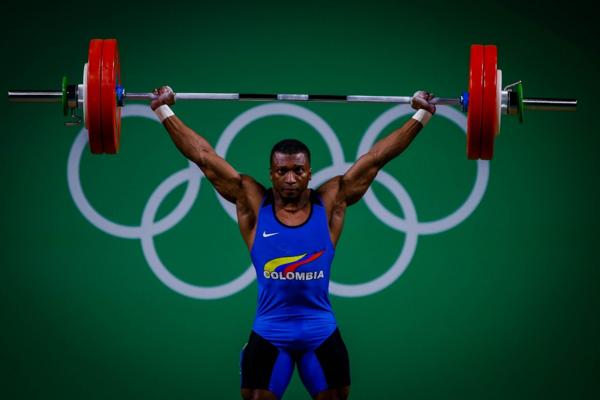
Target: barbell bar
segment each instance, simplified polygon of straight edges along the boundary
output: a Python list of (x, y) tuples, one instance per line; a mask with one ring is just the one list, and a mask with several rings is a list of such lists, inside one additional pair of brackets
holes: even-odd
[[(156, 98), (152, 92), (129, 92), (121, 85), (120, 72), (120, 60), (117, 39), (91, 39), (88, 51), (88, 62), (84, 65), (83, 84), (68, 84), (67, 78), (63, 77), (60, 90), (8, 90), (8, 99), (13, 102), (42, 103), (61, 103), (64, 115), (71, 114), (72, 120), (65, 125), (80, 125), (82, 118), (88, 131), (91, 152), (95, 154), (105, 153), (113, 154), (119, 151), (121, 128), (121, 118), (120, 111), (126, 101), (148, 101)], [(501, 115), (517, 115), (522, 123), (524, 110), (559, 111), (576, 111), (577, 99), (535, 98), (523, 98), (523, 85), (520, 81), (502, 88), (502, 70), (498, 69), (498, 58), (496, 45), (471, 45), (470, 54), (468, 91), (463, 92), (459, 97), (435, 97), (431, 102), (437, 105), (460, 106), (467, 114), (467, 155), (469, 159), (492, 159), (495, 136), (499, 135)], [(319, 94), (203, 93), (175, 93), (176, 101), (258, 101), (375, 103), (410, 104), (412, 96), (333, 95)]]

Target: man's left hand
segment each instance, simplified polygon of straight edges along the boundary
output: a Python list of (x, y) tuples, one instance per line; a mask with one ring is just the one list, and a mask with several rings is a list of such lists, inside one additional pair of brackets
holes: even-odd
[(431, 113), (431, 114), (435, 114), (436, 110), (436, 105), (429, 102), (434, 98), (433, 94), (426, 91), (416, 91), (411, 100), (411, 104), (412, 108), (416, 110), (423, 109)]

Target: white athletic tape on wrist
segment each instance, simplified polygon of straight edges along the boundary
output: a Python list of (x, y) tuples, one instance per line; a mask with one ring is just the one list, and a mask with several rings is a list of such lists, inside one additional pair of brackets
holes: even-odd
[(419, 109), (412, 117), (414, 119), (418, 121), (424, 126), (427, 124), (432, 115), (433, 114), (428, 111), (423, 109)]
[(174, 113), (170, 108), (169, 106), (165, 104), (166, 105), (162, 105), (155, 110), (154, 111), (154, 112), (158, 118), (161, 123), (166, 119), (174, 115)]

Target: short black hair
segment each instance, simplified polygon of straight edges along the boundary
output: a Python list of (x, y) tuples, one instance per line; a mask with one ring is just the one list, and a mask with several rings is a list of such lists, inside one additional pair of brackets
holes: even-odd
[(295, 139), (284, 139), (275, 144), (272, 149), (270, 155), (270, 162), (272, 162), (274, 153), (276, 152), (290, 155), (290, 154), (305, 153), (309, 162), (311, 158), (310, 151), (306, 145), (300, 141)]

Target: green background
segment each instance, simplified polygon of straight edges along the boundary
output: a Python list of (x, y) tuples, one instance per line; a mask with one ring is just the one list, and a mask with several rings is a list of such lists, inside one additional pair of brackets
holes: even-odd
[[(484, 198), (471, 216), (452, 230), (420, 237), (409, 267), (395, 283), (375, 295), (357, 298), (331, 297), (339, 324), (350, 351), (354, 399), (521, 399), (596, 398), (600, 393), (598, 210), (598, 131), (596, 123), (599, 59), (596, 25), (584, 3), (498, 2), (306, 2), (173, 3), (11, 3), (3, 5), (1, 88), (58, 88), (63, 74), (79, 82), (90, 38), (119, 38), (124, 86), (131, 91), (145, 91), (166, 83), (180, 91), (390, 94), (409, 95), (420, 88), (455, 97), (466, 87), (470, 43), (497, 43), (505, 84), (523, 79), (526, 96), (579, 98), (578, 113), (526, 113), (523, 126), (513, 118), (504, 118)], [(238, 398), (239, 352), (249, 333), (255, 308), (256, 284), (220, 300), (196, 300), (169, 289), (150, 271), (138, 239), (128, 240), (105, 234), (86, 220), (74, 204), (66, 182), (67, 157), (79, 128), (64, 128), (59, 105), (4, 104), (0, 112), (1, 229), (0, 397), (10, 399)], [(119, 156), (83, 156), (80, 169), (83, 188), (92, 205), (111, 221), (137, 226), (148, 197), (164, 179), (187, 165), (159, 124), (142, 118), (124, 118), (122, 145)], [(159, 256), (173, 274), (191, 284), (211, 286), (236, 278), (251, 262), (235, 224), (224, 212), (205, 179), (193, 208), (177, 226), (154, 238)], [(476, 166), (466, 159), (463, 131), (443, 117), (434, 118), (407, 152), (384, 168), (402, 183), (414, 203), (420, 222), (442, 218), (460, 206), (473, 186)], [(382, 275), (401, 251), (406, 235), (382, 224), (362, 202), (350, 209), (333, 268), (334, 281), (359, 284)], [(306, 124), (288, 117), (270, 117), (249, 125), (233, 143), (227, 157), (235, 167), (267, 184), (268, 151), (275, 140), (294, 135), (308, 143), (314, 154), (313, 171), (329, 166), (332, 160), (320, 136)], [(304, 106), (326, 120), (341, 140), (347, 162), (355, 160), (359, 142), (368, 126), (391, 105), (309, 104)], [(255, 103), (177, 103), (176, 113), (215, 146), (226, 125)], [(402, 209), (385, 187), (375, 183), (375, 192), (391, 211), (402, 217)], [(158, 210), (161, 218), (174, 208), (184, 192), (183, 185), (172, 192)], [(295, 375), (285, 399), (305, 399), (309, 397)], [(385, 133), (402, 124), (398, 120)]]

